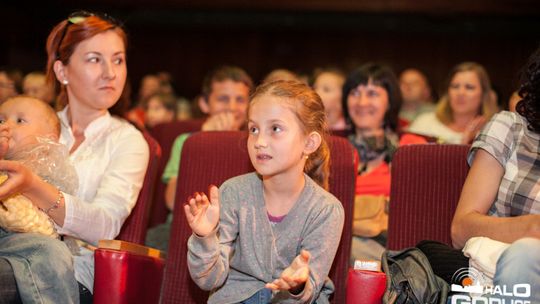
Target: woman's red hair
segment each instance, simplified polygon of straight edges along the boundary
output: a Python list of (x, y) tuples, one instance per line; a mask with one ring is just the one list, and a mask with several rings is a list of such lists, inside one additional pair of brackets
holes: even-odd
[[(127, 35), (121, 26), (96, 15), (92, 15), (87, 17), (82, 17), (79, 22), (74, 23), (70, 20), (75, 18), (63, 20), (54, 27), (47, 38), (46, 49), (48, 57), (47, 61), (46, 72), (47, 82), (54, 88), (54, 92), (57, 94), (56, 107), (60, 109), (67, 105), (68, 100), (65, 87), (58, 85), (54, 69), (54, 63), (59, 59), (64, 65), (68, 65), (71, 57), (75, 49), (81, 42), (91, 38), (101, 33), (112, 30), (116, 32), (123, 41), (127, 50)], [(122, 116), (129, 105), (129, 86), (125, 85), (119, 100), (109, 111), (115, 115)]]

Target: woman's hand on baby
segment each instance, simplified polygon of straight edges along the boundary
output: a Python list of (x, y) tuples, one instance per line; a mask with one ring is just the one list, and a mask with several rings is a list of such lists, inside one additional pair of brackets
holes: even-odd
[(219, 221), (220, 210), (219, 195), (219, 189), (215, 186), (210, 186), (209, 193), (210, 199), (203, 193), (195, 193), (194, 197), (190, 198), (184, 206), (184, 209), (188, 223), (195, 234), (204, 237), (210, 234), (216, 227)]
[(32, 188), (39, 178), (29, 169), (26, 166), (19, 162), (15, 161), (0, 160), (0, 171), (7, 172), (8, 178), (5, 182), (0, 185), (0, 199), (1, 199), (14, 194), (15, 193), (20, 193), (24, 194)]
[(307, 250), (302, 250), (300, 254), (294, 259), (290, 266), (285, 269), (281, 274), (280, 278), (276, 279), (271, 283), (267, 283), (265, 287), (274, 290), (287, 290), (293, 293), (298, 293), (302, 291), (305, 283), (306, 283), (309, 277), (309, 262), (311, 255)]

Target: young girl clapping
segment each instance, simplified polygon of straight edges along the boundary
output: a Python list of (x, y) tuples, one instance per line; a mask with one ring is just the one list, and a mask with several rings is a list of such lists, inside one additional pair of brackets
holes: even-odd
[(187, 220), (194, 233), (188, 241), (188, 263), (191, 277), (201, 288), (212, 291), (208, 303), (266, 303), (271, 302), (302, 303), (309, 302), (326, 303), (334, 288), (327, 276), (337, 250), (343, 226), (344, 212), (341, 203), (327, 191), (330, 155), (326, 140), (327, 126), (323, 104), (319, 96), (307, 86), (296, 82), (277, 81), (259, 86), (251, 99), (248, 115), (248, 153), (256, 171), (227, 180), (218, 190), (214, 185), (209, 188), (209, 198), (204, 194), (198, 193), (184, 206)]

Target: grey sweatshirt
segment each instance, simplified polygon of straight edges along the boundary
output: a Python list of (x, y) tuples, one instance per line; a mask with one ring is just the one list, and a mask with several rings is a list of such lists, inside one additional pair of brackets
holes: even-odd
[(328, 274), (338, 247), (344, 220), (344, 213), (342, 205), (335, 197), (316, 184), (312, 179), (305, 175), (306, 183), (298, 200), (283, 220), (272, 227), (268, 217), (263, 196), (262, 180), (254, 172), (227, 180), (220, 188), (220, 222), (218, 228), (208, 236), (200, 238), (194, 234), (188, 239), (188, 266), (192, 278), (203, 290), (212, 290), (208, 303), (235, 303), (245, 300), (269, 283), (280, 276), (283, 271), (303, 249), (310, 251), (311, 257), (309, 264), (310, 276), (301, 294), (293, 295), (288, 292), (274, 292), (272, 301), (282, 303), (328, 303), (328, 297), (333, 291), (333, 286), (328, 278)]

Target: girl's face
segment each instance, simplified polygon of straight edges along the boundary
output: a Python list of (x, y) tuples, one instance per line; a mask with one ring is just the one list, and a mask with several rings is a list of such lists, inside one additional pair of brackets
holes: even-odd
[(151, 128), (160, 123), (171, 122), (174, 118), (174, 112), (167, 109), (163, 104), (159, 97), (155, 96), (148, 100), (147, 108), (145, 112), (145, 124)]
[(366, 131), (377, 130), (383, 127), (384, 117), (389, 107), (389, 100), (387, 91), (381, 86), (376, 85), (370, 82), (366, 85), (362, 84), (350, 91), (347, 100), (349, 115), (356, 129)]
[(482, 90), (479, 78), (475, 72), (471, 71), (465, 71), (463, 72), (459, 72), (455, 74), (451, 81), (448, 90), (449, 102), (452, 110), (455, 115), (475, 115), (479, 114), (482, 102)]
[(111, 30), (96, 35), (78, 44), (69, 60), (68, 64), (62, 67), (60, 73), (57, 73), (57, 78), (61, 83), (64, 79), (68, 81), (67, 90), (70, 106), (92, 112), (93, 111), (104, 112), (115, 104), (118, 100), (123, 90), (127, 73), (125, 47), (123, 40), (115, 31)]
[(342, 107), (341, 103), (342, 95), (342, 88), (345, 79), (341, 76), (330, 72), (326, 72), (319, 75), (315, 81), (314, 85), (314, 89), (321, 98), (323, 102), (325, 109), (326, 114), (330, 125), (338, 121), (342, 116)]
[(288, 102), (280, 98), (268, 95), (257, 96), (252, 102), (249, 110), (248, 129), (249, 134), (247, 143), (249, 156), (252, 163), (257, 172), (262, 175), (265, 179), (280, 176), (284, 177), (288, 176), (293, 178), (302, 174), (305, 162), (304, 154), (306, 145), (307, 137), (301, 129), (299, 121)]

